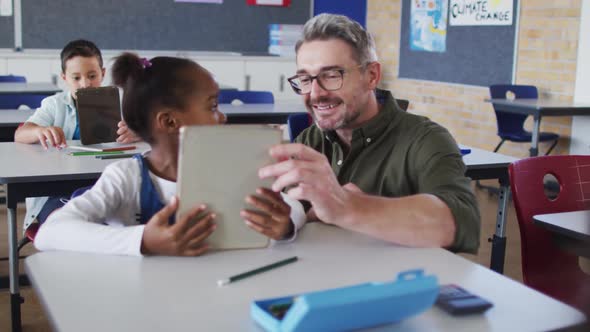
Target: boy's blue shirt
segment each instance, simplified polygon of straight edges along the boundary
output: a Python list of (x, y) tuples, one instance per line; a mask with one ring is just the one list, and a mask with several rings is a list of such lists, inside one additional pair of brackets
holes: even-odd
[(34, 123), (40, 126), (54, 126), (62, 128), (66, 139), (69, 140), (73, 139), (78, 124), (76, 108), (74, 101), (69, 91), (64, 91), (46, 98), (42, 100), (41, 105), (35, 112), (26, 122)]

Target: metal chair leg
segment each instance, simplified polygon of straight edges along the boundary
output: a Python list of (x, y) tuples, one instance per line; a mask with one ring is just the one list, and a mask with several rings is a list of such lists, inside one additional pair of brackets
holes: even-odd
[(21, 252), (19, 251), (27, 244), (31, 242), (31, 240), (25, 236), (18, 242), (17, 248), (17, 252)]
[[(498, 187), (482, 185), (478, 179), (476, 182), (476, 188), (488, 191), (489, 196), (490, 195), (498, 195), (499, 193), (499, 189)], [(501, 140), (498, 144), (493, 151), (495, 153), (497, 152), (506, 140), (505, 139), (501, 139)]]
[(495, 153), (497, 152), (506, 140), (504, 139), (502, 139), (493, 151)]
[(545, 155), (549, 155), (556, 146), (558, 142), (558, 139), (554, 140), (552, 145), (550, 147), (545, 154)]

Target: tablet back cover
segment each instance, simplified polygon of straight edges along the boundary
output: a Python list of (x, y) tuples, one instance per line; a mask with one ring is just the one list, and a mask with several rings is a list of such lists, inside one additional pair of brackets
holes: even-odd
[(77, 106), (78, 118), (80, 129), (80, 140), (83, 145), (111, 142), (116, 141), (117, 137), (118, 122), (122, 120), (120, 107), (119, 90), (115, 86), (79, 89), (77, 92)]
[(216, 126), (193, 126), (181, 128), (181, 138), (179, 158), (179, 170), (177, 192), (180, 199), (180, 203), (176, 218), (197, 204), (206, 204), (209, 210), (217, 214), (215, 221), (217, 228), (207, 241), (212, 249), (237, 249), (266, 247), (270, 241), (267, 237), (249, 228), (239, 214), (241, 209), (254, 209), (244, 201), (247, 195), (254, 194), (258, 187), (271, 187), (272, 179), (261, 180), (258, 176), (258, 169), (273, 162), (268, 153), (270, 146), (281, 143), (282, 131), (263, 125), (218, 125)]

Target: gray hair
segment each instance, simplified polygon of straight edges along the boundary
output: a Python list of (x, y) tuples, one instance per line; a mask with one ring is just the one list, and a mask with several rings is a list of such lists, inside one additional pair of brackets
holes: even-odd
[(359, 64), (364, 65), (378, 60), (374, 40), (370, 34), (358, 23), (343, 15), (327, 14), (320, 14), (307, 21), (304, 27), (302, 38), (297, 41), (295, 48), (296, 54), (303, 43), (318, 40), (340, 39), (346, 42), (352, 47)]

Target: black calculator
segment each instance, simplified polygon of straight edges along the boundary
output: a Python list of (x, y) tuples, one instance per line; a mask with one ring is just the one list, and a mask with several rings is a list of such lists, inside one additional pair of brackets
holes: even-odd
[(452, 315), (463, 315), (481, 313), (492, 307), (492, 303), (454, 284), (440, 286), (438, 297), (435, 304)]

